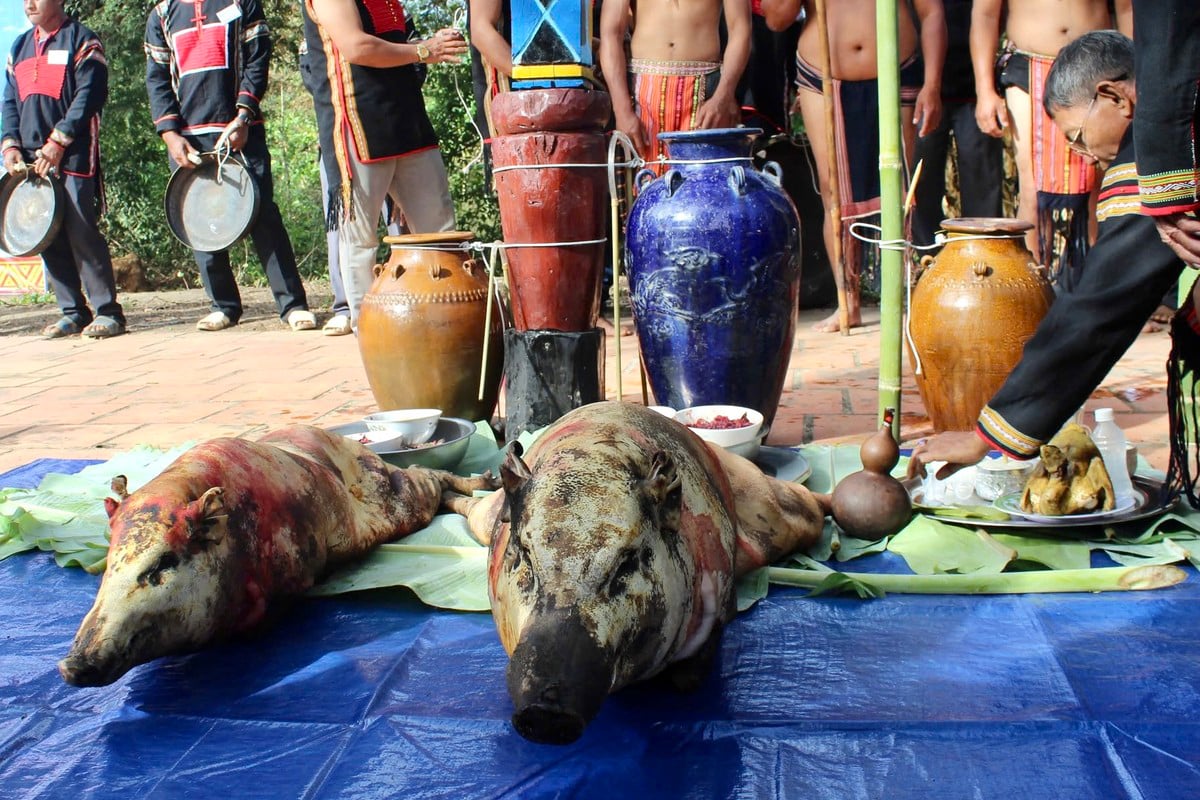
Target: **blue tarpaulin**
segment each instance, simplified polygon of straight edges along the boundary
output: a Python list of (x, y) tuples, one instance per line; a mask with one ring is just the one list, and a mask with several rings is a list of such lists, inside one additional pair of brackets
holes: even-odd
[[(5, 798), (591, 798), (880, 798), (1077, 799), (1200, 798), (1200, 580), (1189, 566), (1186, 583), (1159, 591), (1091, 595), (973, 596), (889, 596), (881, 600), (813, 597), (780, 587), (726, 628), (716, 670), (698, 693), (686, 696), (650, 683), (611, 696), (579, 742), (562, 748), (529, 743), (512, 731), (504, 675), (507, 661), (489, 615), (434, 611), (399, 589), (296, 602), (267, 630), (250, 639), (140, 666), (110, 687), (77, 690), (62, 683), (55, 669), (92, 600), (100, 578), (55, 565), (48, 553), (16, 555), (0, 563), (0, 788)], [(0, 486), (35, 486), (47, 470), (73, 471), (87, 462), (39, 462), (0, 476)]]

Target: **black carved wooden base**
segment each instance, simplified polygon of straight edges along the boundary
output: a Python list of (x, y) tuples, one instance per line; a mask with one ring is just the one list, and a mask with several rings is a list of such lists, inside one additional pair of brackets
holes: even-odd
[(603, 373), (604, 363), (604, 333), (598, 328), (581, 332), (564, 332), (552, 330), (505, 330), (505, 372), (506, 380), (505, 403), (505, 441), (510, 444), (525, 430), (535, 430), (553, 422), (574, 408), (604, 399)]

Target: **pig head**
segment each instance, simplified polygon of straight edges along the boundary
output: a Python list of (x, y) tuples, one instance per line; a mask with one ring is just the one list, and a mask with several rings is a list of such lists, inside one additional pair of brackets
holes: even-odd
[(513, 725), (529, 740), (563, 744), (579, 737), (609, 692), (694, 658), (708, 659), (723, 626), (734, 615), (733, 582), (735, 523), (731, 490), (711, 451), (697, 438), (667, 418), (639, 407), (602, 403), (581, 408), (562, 418), (534, 444), (527, 464), (514, 446), (500, 470), (508, 512), (491, 543), (489, 582), (493, 613), (502, 643), (511, 656), (506, 678), (514, 706)]

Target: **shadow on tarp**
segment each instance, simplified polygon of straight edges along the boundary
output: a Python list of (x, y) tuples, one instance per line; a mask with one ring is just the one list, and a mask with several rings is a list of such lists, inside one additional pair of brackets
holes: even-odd
[[(498, 797), (827, 798), (1180, 798), (1200, 796), (1200, 604), (1198, 577), (1170, 590), (1126, 594), (977, 597), (893, 595), (879, 601), (804, 597), (800, 591), (773, 587), (768, 597), (726, 629), (717, 669), (698, 694), (684, 696), (649, 685), (634, 686), (611, 697), (578, 743), (560, 748), (531, 744), (512, 732), (504, 675), (506, 660), (489, 615), (434, 611), (400, 590), (298, 601), (258, 637), (138, 667), (109, 688), (75, 689), (63, 684), (55, 670), (100, 580), (79, 570), (57, 568), (48, 554), (35, 552), (0, 561), (0, 787), (12, 798), (492, 798)], [(42, 476), (47, 465), (0, 476), (0, 486)]]

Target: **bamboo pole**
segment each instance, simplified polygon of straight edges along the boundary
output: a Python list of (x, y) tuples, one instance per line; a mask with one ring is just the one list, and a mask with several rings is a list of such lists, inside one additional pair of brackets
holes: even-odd
[[(879, 108), (882, 240), (895, 242), (903, 239), (902, 143), (899, 96), (898, 3), (891, 0), (876, 0), (876, 11)], [(901, 400), (901, 367), (903, 304), (903, 275), (901, 250), (885, 246), (881, 251), (881, 336), (878, 387), (878, 422), (883, 424), (885, 408), (895, 408), (891, 432), (899, 441)]]
[(610, 218), (611, 254), (613, 278), (610, 288), (614, 318), (613, 325), (615, 332), (615, 387), (617, 401), (623, 401), (622, 382), (621, 324), (620, 303), (620, 285), (621, 265), (619, 199), (616, 192), (610, 190)]
[(828, 206), (826, 210), (832, 233), (831, 237), (832, 250), (829, 254), (837, 293), (839, 330), (844, 335), (849, 335), (849, 315), (844, 258), (842, 250), (842, 223), (836, 137), (835, 107), (833, 93), (831, 56), (826, 15), (826, 0), (815, 0), (815, 22), (819, 35), (822, 77), (822, 89), (827, 156), (828, 188)]

